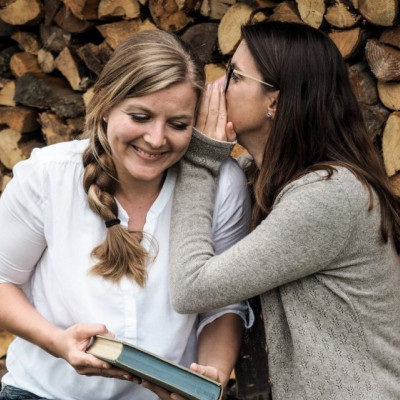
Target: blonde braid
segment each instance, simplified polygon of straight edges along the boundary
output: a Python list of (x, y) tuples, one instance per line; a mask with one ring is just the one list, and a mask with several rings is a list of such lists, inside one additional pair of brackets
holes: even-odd
[[(105, 240), (102, 244), (93, 249), (91, 255), (97, 258), (98, 262), (92, 269), (90, 273), (100, 275), (117, 283), (125, 275), (131, 278), (138, 283), (141, 287), (145, 286), (147, 276), (146, 265), (148, 258), (148, 253), (140, 243), (142, 236), (139, 232), (129, 232), (119, 224), (108, 228)], [(88, 196), (88, 203), (93, 212), (99, 215), (106, 221), (114, 219), (118, 217), (118, 207), (114, 195), (116, 183), (116, 172), (111, 156), (102, 147), (97, 140), (97, 144), (92, 142), (90, 144), (83, 154), (83, 163), (85, 168), (83, 182), (84, 188)]]

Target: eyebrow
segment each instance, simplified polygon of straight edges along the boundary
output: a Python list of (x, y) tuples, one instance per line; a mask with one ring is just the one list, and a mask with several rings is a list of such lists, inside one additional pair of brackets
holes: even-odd
[[(138, 105), (130, 104), (124, 108), (124, 111), (128, 113), (133, 112), (144, 112), (150, 114), (154, 114), (154, 112), (150, 109), (142, 105)], [(175, 115), (171, 118), (181, 119), (185, 119), (190, 121), (194, 119), (194, 116), (190, 114), (181, 114), (179, 115)]]

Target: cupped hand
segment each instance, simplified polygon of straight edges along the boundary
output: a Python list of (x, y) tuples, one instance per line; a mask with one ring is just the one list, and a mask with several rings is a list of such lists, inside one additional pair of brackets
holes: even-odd
[(227, 121), (227, 117), (226, 102), (222, 79), (220, 79), (211, 84), (208, 84), (201, 100), (197, 118), (196, 129), (213, 139), (223, 141), (234, 141), (236, 138), (232, 123)]
[[(152, 391), (162, 400), (189, 400), (175, 393), (172, 393), (158, 386), (147, 381), (143, 381), (142, 386)], [(191, 363), (190, 369), (206, 377), (215, 381), (220, 381), (220, 375), (218, 369), (214, 367), (210, 366), (206, 366), (194, 363)]]
[(92, 355), (85, 353), (92, 337), (98, 334), (113, 337), (115, 336), (102, 324), (87, 324), (81, 323), (72, 326), (64, 330), (60, 330), (55, 339), (56, 345), (56, 352), (58, 356), (64, 358), (76, 371), (79, 375), (111, 377), (126, 380), (139, 381), (138, 378), (121, 369), (114, 367), (108, 363), (97, 358)]

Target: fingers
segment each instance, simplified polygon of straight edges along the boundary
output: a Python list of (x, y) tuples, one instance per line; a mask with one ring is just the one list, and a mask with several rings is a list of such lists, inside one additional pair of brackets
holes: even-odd
[(214, 139), (223, 141), (227, 141), (227, 133), (226, 131), (227, 117), (225, 96), (221, 84), (217, 82), (213, 84), (207, 85), (206, 91), (204, 92), (199, 109), (196, 127), (199, 130), (204, 134)]
[(220, 381), (219, 377), (219, 373), (217, 368), (210, 366), (206, 366), (195, 363), (190, 364), (190, 369), (197, 373), (216, 381)]

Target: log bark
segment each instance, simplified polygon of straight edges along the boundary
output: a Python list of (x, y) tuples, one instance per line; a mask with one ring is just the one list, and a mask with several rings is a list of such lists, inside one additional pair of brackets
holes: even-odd
[(388, 109), (383, 106), (380, 102), (370, 105), (368, 104), (360, 104), (361, 109), (365, 124), (368, 132), (373, 140), (376, 137), (381, 136), (382, 132), (382, 128), (383, 128), (390, 113)]
[(35, 34), (27, 32), (17, 31), (11, 35), (11, 38), (16, 41), (19, 45), (20, 48), (25, 52), (32, 54), (37, 55), (40, 48), (39, 38)]
[(176, 32), (186, 27), (189, 23), (193, 22), (193, 19), (187, 15), (184, 11), (179, 8), (175, 0), (149, 0), (148, 5), (149, 10), (153, 20), (157, 27), (163, 30), (170, 32)]
[(93, 27), (94, 23), (90, 21), (84, 20), (78, 18), (73, 14), (69, 8), (62, 6), (54, 16), (54, 22), (64, 31), (72, 33), (82, 33), (88, 30)]
[(81, 95), (68, 88), (68, 87), (62, 79), (55, 77), (50, 77), (43, 74), (38, 74), (28, 73), (23, 75), (17, 80), (16, 84), (15, 101), (24, 105), (35, 107), (42, 109), (49, 109), (61, 117), (76, 117), (84, 113), (84, 103)]
[(96, 45), (92, 43), (88, 43), (81, 47), (77, 49), (77, 55), (79, 56), (86, 66), (86, 67), (97, 75), (99, 75), (105, 64), (108, 60), (112, 54), (112, 50), (105, 40), (104, 42), (99, 45)]
[(397, 26), (397, 27), (389, 29), (384, 30), (379, 38), (379, 42), (396, 47), (396, 48), (400, 48), (400, 26)]
[(349, 77), (353, 91), (359, 103), (371, 105), (378, 101), (378, 93), (374, 77), (372, 75), (366, 62), (360, 62), (349, 67)]
[(208, 22), (210, 23), (202, 23), (194, 25), (190, 27), (183, 33), (182, 38), (184, 41), (191, 45), (194, 51), (203, 63), (208, 63), (212, 62), (213, 57), (213, 53), (217, 51), (218, 43), (218, 23)]

